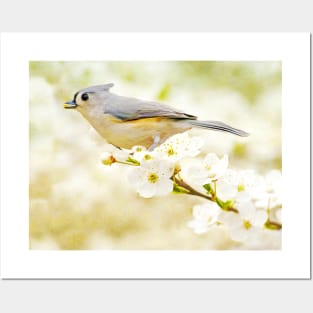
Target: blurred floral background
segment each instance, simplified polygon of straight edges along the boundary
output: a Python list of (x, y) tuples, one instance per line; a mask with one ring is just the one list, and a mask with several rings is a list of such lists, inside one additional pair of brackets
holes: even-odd
[[(64, 110), (63, 103), (72, 99), (75, 92), (87, 86), (112, 82), (116, 84), (110, 92), (132, 97), (163, 102), (205, 120), (219, 120), (251, 133), (250, 137), (242, 138), (223, 133), (203, 130), (190, 130), (191, 135), (201, 136), (205, 142), (203, 154), (211, 152), (221, 156), (228, 153), (231, 167), (238, 169), (252, 169), (262, 174), (272, 169), (281, 169), (281, 62), (174, 62), (30, 62), (30, 189), (30, 249), (37, 249), (185, 249), (240, 249), (239, 245), (231, 241), (223, 229), (213, 228), (205, 234), (197, 235), (185, 225), (191, 218), (193, 206), (205, 202), (200, 198), (180, 194), (176, 194), (148, 199), (141, 198), (131, 187), (124, 167), (119, 164), (104, 166), (99, 159), (102, 152), (114, 150), (90, 126), (76, 110)], [(262, 248), (277, 250), (280, 246), (265, 233)]]

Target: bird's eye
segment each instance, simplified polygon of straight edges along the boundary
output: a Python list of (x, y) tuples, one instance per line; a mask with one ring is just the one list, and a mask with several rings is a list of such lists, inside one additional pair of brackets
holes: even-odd
[(88, 94), (87, 93), (83, 93), (81, 97), (81, 98), (83, 101), (87, 101), (89, 98)]

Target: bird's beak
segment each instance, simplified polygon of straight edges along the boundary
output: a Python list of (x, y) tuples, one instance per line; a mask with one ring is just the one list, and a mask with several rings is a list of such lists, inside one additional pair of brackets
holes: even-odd
[(64, 103), (64, 108), (68, 109), (72, 108), (76, 108), (77, 106), (77, 105), (74, 100), (69, 101)]

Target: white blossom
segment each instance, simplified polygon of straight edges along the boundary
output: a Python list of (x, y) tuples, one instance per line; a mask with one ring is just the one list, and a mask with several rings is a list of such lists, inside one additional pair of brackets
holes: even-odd
[(229, 168), (224, 175), (217, 182), (217, 192), (219, 196), (222, 200), (235, 200), (238, 202), (242, 202), (249, 201), (259, 195), (263, 185), (263, 179), (253, 171), (251, 170), (236, 171)]
[(224, 175), (227, 169), (228, 165), (228, 156), (224, 155), (220, 160), (217, 155), (213, 153), (208, 153), (210, 154), (207, 154), (202, 164), (201, 165), (197, 165), (191, 166), (188, 170), (189, 176), (193, 177), (192, 178), (192, 179), (196, 179), (201, 185), (207, 184), (217, 180), (222, 176)]
[(184, 149), (185, 151), (185, 155), (187, 156), (194, 157), (200, 154), (201, 152), (201, 148), (203, 147), (204, 143), (203, 139), (200, 137), (189, 137), (189, 139), (190, 140), (186, 141)]
[(140, 166), (134, 166), (131, 170), (129, 174), (129, 180), (132, 185), (141, 196), (145, 198), (150, 198), (154, 196), (159, 196), (169, 194), (173, 189), (173, 181), (170, 179), (173, 174), (174, 169), (173, 164), (167, 161), (163, 160), (162, 162), (159, 160), (151, 160), (147, 161), (142, 161)]
[(224, 155), (221, 159), (218, 158), (216, 154), (210, 153), (205, 157), (204, 161), (205, 169), (208, 177), (205, 183), (208, 183), (212, 181), (216, 180), (222, 176), (223, 176), (227, 169), (228, 165), (228, 155)]
[(214, 225), (217, 221), (220, 210), (216, 203), (214, 202), (207, 202), (209, 203), (199, 205), (195, 205), (193, 208), (193, 219), (188, 222), (187, 225), (190, 228), (197, 234), (202, 234), (207, 232), (210, 226)]
[(129, 150), (123, 149), (119, 149), (114, 146), (107, 144), (105, 147), (105, 152), (102, 153), (100, 157), (103, 158), (104, 158), (109, 155), (113, 156), (116, 160), (124, 162), (128, 158), (129, 154)]
[[(261, 245), (262, 238), (270, 238), (267, 231), (271, 232), (275, 230), (269, 230), (264, 226), (267, 220), (281, 222), (281, 172), (273, 171), (262, 177), (252, 170), (240, 170), (228, 169), (228, 154), (220, 157), (213, 153), (208, 153), (202, 161), (195, 158), (189, 158), (197, 155), (201, 152), (202, 142), (199, 138), (190, 138), (188, 133), (174, 135), (164, 143), (152, 151), (140, 146), (133, 147), (125, 159), (125, 151), (122, 155), (123, 159), (121, 163), (133, 165), (129, 172), (129, 181), (139, 195), (145, 198), (166, 195), (173, 191), (173, 178), (174, 172), (190, 186), (190, 181), (195, 189), (200, 188), (203, 192), (203, 185), (210, 184), (211, 189), (205, 188), (210, 194), (213, 201), (208, 201), (204, 204), (194, 205), (192, 212), (192, 219), (187, 222), (187, 226), (196, 234), (203, 234), (208, 232), (212, 226), (222, 222), (228, 229), (230, 237), (233, 241), (241, 243), (241, 247), (250, 247), (258, 249)], [(101, 157), (102, 163), (110, 165), (121, 160), (111, 153), (104, 153)], [(231, 208), (239, 212), (224, 211)], [(225, 209), (220, 208), (217, 203)]]
[(105, 165), (109, 165), (113, 164), (116, 160), (112, 154), (108, 152), (105, 152), (101, 154), (100, 157), (101, 162)]
[(154, 153), (158, 154), (160, 157), (174, 161), (176, 161), (189, 156), (194, 157), (198, 155), (201, 151), (203, 144), (203, 140), (199, 137), (190, 137), (188, 133), (181, 133), (183, 134), (178, 134), (171, 137), (167, 140), (161, 145), (154, 150)]
[(154, 153), (150, 151), (148, 151), (145, 147), (139, 146), (134, 146), (131, 150), (131, 154), (128, 156), (134, 159), (139, 162), (144, 161), (149, 161), (155, 159)]
[(282, 203), (282, 179), (281, 172), (277, 170), (273, 170), (266, 174), (264, 179), (264, 183), (260, 192), (256, 198), (257, 198), (256, 205), (259, 207), (268, 209), (272, 209), (278, 207), (280, 207)]
[(230, 236), (232, 240), (241, 242), (246, 240), (250, 237), (254, 237), (255, 233), (262, 229), (267, 219), (267, 213), (263, 210), (257, 210), (251, 201), (240, 203), (237, 207), (239, 213), (227, 212), (223, 212), (220, 219), (229, 229)]

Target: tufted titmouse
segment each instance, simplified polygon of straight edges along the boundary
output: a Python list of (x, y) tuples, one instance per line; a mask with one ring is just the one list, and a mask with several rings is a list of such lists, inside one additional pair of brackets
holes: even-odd
[(74, 96), (73, 100), (69, 101), (64, 104), (64, 108), (78, 110), (97, 131), (103, 137), (111, 144), (117, 147), (129, 149), (136, 145), (143, 146), (152, 150), (174, 134), (183, 132), (193, 127), (203, 128), (208, 129), (227, 132), (244, 137), (250, 135), (245, 132), (218, 121), (199, 121), (196, 116), (190, 115), (160, 103), (152, 101), (146, 101), (133, 98), (125, 97), (114, 94), (108, 90), (114, 85), (111, 83), (107, 84), (92, 86), (78, 91)]

